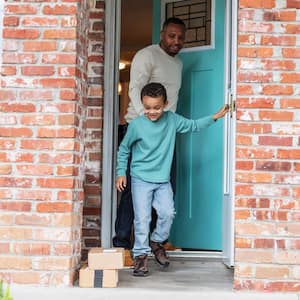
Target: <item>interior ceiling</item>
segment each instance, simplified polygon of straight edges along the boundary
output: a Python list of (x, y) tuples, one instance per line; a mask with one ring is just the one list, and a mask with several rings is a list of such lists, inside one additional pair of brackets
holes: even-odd
[(146, 46), (151, 44), (152, 40), (152, 0), (121, 0), (122, 5), (121, 16), (121, 35), (120, 56), (120, 60), (131, 61), (134, 54), (140, 49)]

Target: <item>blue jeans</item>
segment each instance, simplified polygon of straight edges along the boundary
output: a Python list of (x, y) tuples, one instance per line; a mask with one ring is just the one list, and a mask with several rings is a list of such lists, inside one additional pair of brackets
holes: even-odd
[(132, 250), (133, 257), (151, 253), (151, 249), (149, 246), (149, 235), (152, 207), (157, 211), (157, 221), (156, 226), (150, 237), (151, 241), (159, 242), (161, 243), (168, 239), (175, 212), (174, 210), (173, 191), (170, 182), (162, 183), (156, 183), (146, 182), (133, 176), (131, 179), (131, 186), (134, 214), (134, 238), (135, 236), (134, 246)]

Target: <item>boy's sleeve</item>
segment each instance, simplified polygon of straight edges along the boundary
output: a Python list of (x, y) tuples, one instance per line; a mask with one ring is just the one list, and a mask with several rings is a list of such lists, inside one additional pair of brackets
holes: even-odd
[(215, 122), (212, 116), (205, 116), (205, 117), (194, 120), (191, 120), (183, 117), (183, 116), (177, 114), (173, 114), (175, 115), (176, 124), (176, 128), (177, 132), (182, 133), (199, 131), (204, 128), (206, 128), (215, 123)]
[(118, 149), (117, 158), (117, 167), (116, 172), (117, 177), (122, 176), (126, 176), (127, 165), (128, 163), (128, 159), (131, 149), (131, 147), (134, 141), (133, 134), (134, 132), (132, 124), (130, 123), (127, 129), (127, 131)]

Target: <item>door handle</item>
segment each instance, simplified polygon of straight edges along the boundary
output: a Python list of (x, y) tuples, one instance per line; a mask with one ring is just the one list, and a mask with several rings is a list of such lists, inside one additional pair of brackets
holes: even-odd
[(230, 116), (232, 119), (233, 113), (234, 111), (235, 113), (236, 109), (236, 102), (232, 94), (230, 96), (230, 109), (229, 107), (230, 112)]

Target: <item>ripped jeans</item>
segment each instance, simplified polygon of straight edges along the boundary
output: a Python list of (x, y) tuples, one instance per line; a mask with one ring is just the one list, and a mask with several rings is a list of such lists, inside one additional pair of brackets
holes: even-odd
[(132, 250), (133, 257), (151, 253), (151, 249), (149, 246), (149, 236), (152, 207), (157, 211), (157, 220), (156, 227), (150, 237), (151, 241), (159, 242), (161, 243), (168, 239), (175, 212), (174, 210), (173, 191), (170, 182), (160, 183), (156, 183), (146, 182), (133, 176), (131, 179), (131, 187), (133, 204), (134, 214), (134, 246)]

